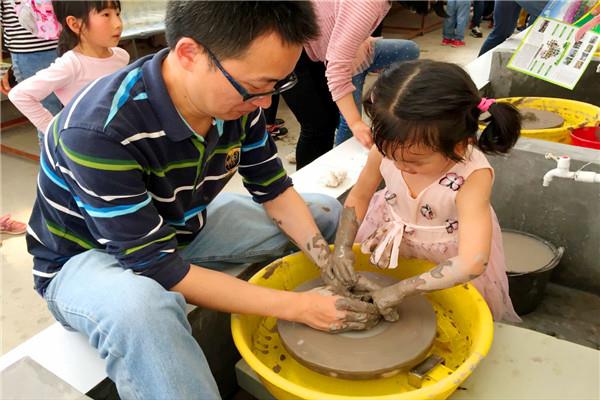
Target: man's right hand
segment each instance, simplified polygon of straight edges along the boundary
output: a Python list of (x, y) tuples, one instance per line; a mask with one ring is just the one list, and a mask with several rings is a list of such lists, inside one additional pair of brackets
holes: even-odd
[(376, 307), (372, 304), (345, 297), (325, 295), (315, 291), (298, 293), (299, 301), (295, 321), (303, 323), (315, 329), (335, 333), (353, 330), (364, 330), (375, 326), (380, 319), (380, 315)]

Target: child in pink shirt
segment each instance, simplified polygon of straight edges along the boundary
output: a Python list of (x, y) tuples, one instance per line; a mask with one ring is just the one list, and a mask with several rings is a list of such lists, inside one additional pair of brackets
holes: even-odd
[[(357, 216), (362, 222), (355, 241), (362, 243), (361, 252), (371, 255), (371, 262), (381, 268), (398, 268), (398, 257), (427, 259), (438, 264), (434, 269), (373, 293), (374, 302), (387, 319), (394, 319), (394, 307), (407, 296), (451, 287), (471, 281), (487, 301), (495, 320), (519, 321), (509, 296), (501, 233), (497, 218), (489, 202), (495, 173), (483, 153), (506, 153), (513, 147), (520, 134), (520, 113), (511, 105), (480, 97), (476, 87), (466, 72), (456, 65), (428, 60), (397, 63), (379, 77), (365, 101), (365, 109), (372, 120), (375, 146), (371, 149), (367, 163), (346, 202), (345, 207), (355, 207)], [(479, 116), (487, 110), (491, 116), (487, 128), (477, 137)], [(374, 193), (383, 179), (386, 185), (384, 190)]]
[(122, 24), (120, 16), (120, 3), (116, 1), (105, 1), (100, 10), (95, 7), (97, 2), (87, 1), (54, 1), (53, 5), (57, 18), (62, 26), (58, 48), (60, 57), (47, 68), (20, 83), (9, 92), (9, 100), (42, 132), (46, 132), (53, 116), (40, 102), (53, 92), (63, 105), (67, 104), (79, 90), (92, 81), (115, 71), (128, 64), (130, 55), (124, 50), (117, 47), (122, 31)]

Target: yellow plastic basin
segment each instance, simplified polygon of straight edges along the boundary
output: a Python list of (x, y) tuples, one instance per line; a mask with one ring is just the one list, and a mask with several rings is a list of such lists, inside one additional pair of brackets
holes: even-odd
[[(563, 117), (564, 121), (563, 125), (557, 128), (538, 130), (522, 130), (521, 135), (527, 137), (543, 140), (571, 144), (570, 131), (576, 128), (588, 126), (595, 126), (600, 119), (600, 107), (587, 103), (568, 99), (544, 97), (511, 97), (497, 99), (498, 102), (508, 102), (519, 108), (523, 107), (549, 111), (557, 113)], [(486, 125), (479, 125), (483, 131)]]
[[(406, 372), (387, 378), (355, 381), (335, 378), (317, 373), (298, 363), (285, 349), (281, 343), (276, 328), (276, 319), (234, 314), (232, 318), (232, 332), (234, 341), (243, 358), (258, 375), (268, 390), (278, 399), (347, 400), (351, 399), (396, 400), (446, 399), (469, 376), (489, 350), (493, 336), (493, 323), (490, 311), (482, 297), (472, 285), (468, 284), (428, 294), (437, 315), (437, 333), (432, 352), (443, 357), (447, 361), (433, 369), (425, 379), (422, 388), (416, 389), (408, 384)], [(250, 279), (251, 283), (276, 289), (291, 290), (306, 281), (318, 276), (317, 268), (301, 253), (296, 253), (265, 267)], [(401, 260), (396, 270), (380, 270), (370, 265), (366, 256), (355, 246), (354, 250), (357, 257), (356, 270), (378, 272), (401, 279), (432, 269), (433, 264), (420, 260)], [(393, 349), (394, 343), (389, 344)]]

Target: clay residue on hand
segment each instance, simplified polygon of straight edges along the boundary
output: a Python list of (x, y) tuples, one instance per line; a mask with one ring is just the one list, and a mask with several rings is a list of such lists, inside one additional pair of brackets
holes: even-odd
[(356, 275), (354, 271), (354, 266), (355, 258), (352, 249), (359, 226), (354, 207), (346, 207), (342, 211), (335, 240), (335, 244), (332, 262), (333, 262), (333, 268), (336, 278), (341, 280), (343, 285), (348, 289), (356, 283)]
[(329, 247), (327, 242), (324, 238), (320, 232), (312, 238), (307, 242), (305, 247), (309, 252), (313, 260), (320, 269), (326, 266), (330, 256), (330, 252)]
[(419, 276), (414, 276), (416, 277), (409, 278), (392, 285), (379, 290), (373, 293), (373, 300), (383, 317), (388, 321), (393, 322), (399, 320), (399, 315), (396, 308), (406, 297), (423, 292), (418, 288), (427, 282)]
[(328, 330), (332, 333), (337, 333), (355, 330), (367, 330), (377, 325), (381, 318), (378, 310), (373, 304), (358, 300), (345, 297), (342, 297), (337, 300), (335, 304), (337, 309), (341, 311), (345, 311), (343, 322), (337, 324), (333, 324)]
[(361, 300), (367, 302), (372, 302), (372, 293), (377, 290), (381, 289), (381, 286), (373, 281), (363, 274), (357, 273), (357, 280), (355, 285), (350, 289), (349, 293), (350, 297)]

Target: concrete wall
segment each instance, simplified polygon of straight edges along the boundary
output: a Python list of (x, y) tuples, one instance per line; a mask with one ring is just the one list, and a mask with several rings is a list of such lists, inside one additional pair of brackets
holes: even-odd
[(492, 201), (502, 227), (515, 229), (538, 235), (556, 245), (565, 247), (565, 253), (561, 263), (554, 272), (551, 280), (564, 285), (600, 294), (600, 184), (578, 182), (556, 178), (546, 189), (542, 185), (542, 177), (547, 171), (556, 167), (556, 161), (544, 159), (545, 153), (551, 152), (557, 155), (571, 155), (571, 170), (576, 170), (588, 162), (594, 162), (584, 169), (600, 173), (600, 151), (532, 139), (522, 138), (509, 156), (496, 156), (488, 158), (497, 172)]

